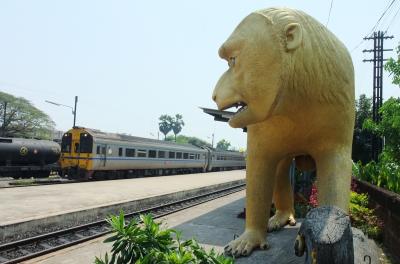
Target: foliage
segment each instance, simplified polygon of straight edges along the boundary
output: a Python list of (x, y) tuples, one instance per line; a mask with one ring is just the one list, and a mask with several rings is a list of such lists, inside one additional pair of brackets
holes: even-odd
[[(119, 216), (112, 216), (106, 221), (111, 225), (114, 235), (106, 239), (104, 243), (113, 242), (110, 256), (106, 253), (104, 259), (96, 257), (95, 262), (97, 264), (131, 263), (140, 264), (152, 264), (154, 263), (167, 264), (229, 264), (233, 263), (232, 259), (216, 253), (213, 249), (208, 253), (193, 239), (181, 242), (180, 233), (170, 229), (162, 229), (159, 223), (154, 222), (151, 216), (147, 215), (141, 215), (140, 218), (143, 222), (141, 226), (138, 221), (134, 219), (125, 225), (125, 218), (122, 211)], [(175, 234), (176, 240), (171, 236)]]
[(355, 170), (353, 168), (353, 173), (355, 177), (391, 191), (398, 193), (400, 193), (400, 166), (398, 162), (385, 152), (380, 155), (378, 162), (371, 161), (371, 162), (363, 166), (361, 162), (357, 162)]
[(171, 124), (172, 130), (174, 134), (175, 138), (175, 143), (176, 141), (176, 137), (181, 131), (184, 125), (185, 125), (183, 120), (181, 119), (183, 118), (182, 115), (178, 114), (176, 114), (175, 117), (172, 118), (172, 122)]
[(392, 83), (395, 84), (400, 85), (400, 43), (399, 45), (396, 49), (397, 55), (397, 60), (393, 59), (395, 58), (390, 58), (384, 67), (386, 71), (387, 71), (393, 76)]
[(167, 135), (171, 130), (174, 134), (175, 140), (176, 142), (177, 133), (178, 135), (181, 131), (184, 125), (184, 121), (181, 119), (183, 118), (181, 114), (176, 114), (175, 117), (170, 116), (166, 114), (165, 115), (161, 115), (159, 118), (159, 129), (164, 135), (164, 140), (167, 140)]
[(392, 156), (390, 157), (400, 163), (400, 98), (396, 98), (390, 97), (382, 106), (379, 111), (381, 115), (381, 120), (378, 124), (374, 123), (371, 119), (366, 120), (363, 126), (364, 128), (385, 139), (385, 145), (384, 150), (386, 154)]
[[(11, 95), (0, 91), (0, 136), (9, 137), (21, 137), (30, 138), (51, 139), (55, 124), (48, 115), (43, 112), (32, 105), (32, 103), (21, 97), (15, 97)], [(4, 118), (4, 110), (5, 112), (5, 121)]]
[[(191, 144), (193, 145), (202, 147), (203, 146), (211, 147), (211, 144), (203, 140), (196, 137), (191, 137), (183, 135), (180, 135), (176, 137), (176, 142), (182, 144)], [(174, 141), (174, 137), (173, 136), (169, 136), (165, 139), (168, 141)]]
[(225, 140), (226, 139), (221, 139), (218, 143), (217, 142), (216, 149), (224, 150), (228, 150), (231, 145), (231, 143), (230, 142)]
[(160, 132), (164, 134), (164, 140), (166, 140), (166, 135), (172, 130), (172, 126), (173, 118), (171, 116), (167, 115), (161, 115), (159, 118), (159, 128)]
[[(377, 217), (374, 213), (374, 210), (368, 208), (369, 202), (368, 196), (365, 194), (359, 194), (351, 190), (350, 197), (350, 201), (349, 208), (350, 218), (352, 226), (360, 229), (371, 238), (377, 239), (381, 238), (383, 224)], [(318, 201), (317, 196), (318, 192), (315, 184), (313, 184), (311, 194), (307, 201), (300, 193), (295, 193), (295, 213), (297, 217), (305, 217), (308, 211), (318, 206)], [(357, 188), (354, 182), (352, 182), (352, 190)]]
[(381, 115), (381, 120), (378, 124), (369, 119), (364, 121), (363, 128), (370, 131), (378, 136), (384, 138), (385, 144), (383, 151), (380, 155), (377, 162), (372, 161), (365, 165), (360, 162), (357, 163), (357, 168), (352, 170), (356, 177), (394, 192), (400, 193), (400, 98), (389, 98), (382, 106), (379, 111)]
[(362, 230), (366, 234), (370, 237), (375, 239), (379, 239), (381, 238), (383, 223), (378, 219), (376, 215), (374, 215), (374, 209), (368, 209), (369, 199), (367, 194), (359, 194), (355, 192), (350, 192), (350, 203), (349, 210), (351, 222), (353, 226)]
[(353, 139), (352, 153), (352, 157), (354, 161), (362, 161), (364, 165), (372, 159), (371, 155), (372, 145), (371, 146), (372, 133), (364, 128), (363, 130), (363, 125), (364, 121), (372, 117), (372, 98), (366, 97), (366, 94), (361, 94), (358, 100), (356, 100), (355, 123)]
[(318, 193), (317, 188), (315, 184), (315, 182), (312, 186), (311, 193), (309, 200), (309, 204), (314, 208), (318, 206)]

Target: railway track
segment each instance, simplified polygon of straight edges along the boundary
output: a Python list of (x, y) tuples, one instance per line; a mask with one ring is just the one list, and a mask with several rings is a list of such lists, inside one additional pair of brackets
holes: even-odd
[[(95, 222), (45, 234), (5, 244), (0, 245), (0, 264), (6, 264), (17, 263), (56, 251), (65, 248), (111, 233), (109, 225), (105, 220)], [(147, 208), (137, 211), (124, 214), (127, 221), (129, 221), (133, 218), (137, 218), (141, 214), (152, 214), (154, 218), (159, 218), (194, 206), (203, 203), (231, 194), (245, 189), (245, 184), (238, 185), (223, 189), (173, 202), (160, 205), (155, 207)]]

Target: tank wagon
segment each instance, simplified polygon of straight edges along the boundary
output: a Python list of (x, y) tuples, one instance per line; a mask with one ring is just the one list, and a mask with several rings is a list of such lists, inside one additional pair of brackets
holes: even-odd
[(55, 163), (59, 160), (60, 154), (60, 145), (56, 142), (45, 140), (18, 138), (8, 138), (0, 137), (0, 176), (5, 177), (22, 178), (35, 177), (39, 178), (44, 177), (48, 177), (52, 170), (57, 170), (59, 166)]
[(61, 145), (61, 156), (60, 160), (62, 175), (71, 179), (109, 179), (172, 174), (201, 172), (245, 168), (245, 159), (243, 153), (228, 151), (217, 151), (188, 144), (178, 144), (174, 142), (163, 141), (112, 133), (106, 133), (99, 130), (80, 127), (76, 127), (64, 133)]

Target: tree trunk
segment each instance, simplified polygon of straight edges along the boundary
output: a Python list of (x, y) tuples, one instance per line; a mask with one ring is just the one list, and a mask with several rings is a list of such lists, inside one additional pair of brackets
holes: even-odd
[(354, 264), (354, 258), (353, 237), (349, 217), (344, 211), (337, 207), (333, 206), (324, 206), (313, 209), (309, 212), (301, 226), (296, 240), (295, 251), (297, 256), (302, 256), (305, 251), (306, 255), (305, 263), (310, 264), (318, 263), (329, 264)]

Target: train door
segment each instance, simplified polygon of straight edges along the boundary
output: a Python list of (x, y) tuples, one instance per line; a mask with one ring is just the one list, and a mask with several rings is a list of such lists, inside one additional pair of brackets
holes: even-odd
[(100, 147), (100, 167), (104, 167), (106, 166), (107, 152), (107, 145), (105, 144), (101, 144), (97, 145)]
[(212, 152), (208, 149), (206, 149), (207, 151), (206, 157), (207, 161), (207, 171), (211, 171), (212, 169)]

